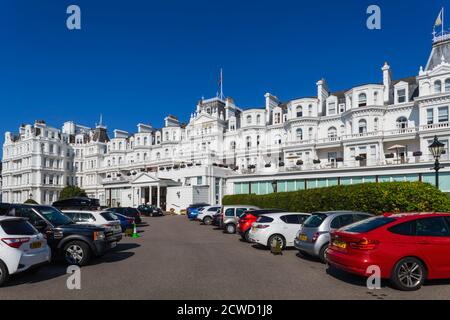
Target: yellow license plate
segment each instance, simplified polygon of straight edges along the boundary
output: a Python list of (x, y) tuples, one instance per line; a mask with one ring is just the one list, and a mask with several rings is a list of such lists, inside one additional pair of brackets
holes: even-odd
[(300, 236), (300, 241), (307, 241), (307, 235), (303, 234), (301, 235)]
[(342, 249), (346, 249), (347, 244), (345, 242), (339, 241), (334, 241), (333, 244), (335, 246)]
[(30, 248), (32, 249), (36, 249), (41, 248), (42, 244), (41, 242), (34, 242), (30, 244)]

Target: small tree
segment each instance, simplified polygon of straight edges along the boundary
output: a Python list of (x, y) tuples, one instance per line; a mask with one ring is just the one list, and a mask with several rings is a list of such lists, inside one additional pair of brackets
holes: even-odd
[(38, 205), (38, 201), (37, 203), (36, 201), (32, 199), (29, 199), (25, 201), (24, 204), (27, 204)]
[(87, 196), (86, 192), (82, 189), (76, 186), (66, 186), (60, 193), (59, 200), (62, 200), (75, 197), (87, 197)]

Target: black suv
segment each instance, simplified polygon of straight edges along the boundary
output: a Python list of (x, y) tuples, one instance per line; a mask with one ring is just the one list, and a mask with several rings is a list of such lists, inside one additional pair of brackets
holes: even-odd
[(115, 213), (116, 213), (129, 217), (134, 218), (135, 223), (137, 224), (141, 224), (142, 222), (141, 216), (140, 212), (136, 209), (131, 207), (117, 207), (113, 208), (109, 208), (105, 210)]
[(112, 232), (102, 227), (76, 224), (68, 217), (54, 207), (41, 205), (11, 204), (6, 215), (22, 217), (25, 218), (42, 233), (46, 235), (48, 244), (52, 250), (53, 255), (60, 256), (69, 264), (83, 266), (87, 264), (92, 257), (100, 256), (106, 253), (110, 249), (116, 246), (117, 243)]
[(100, 209), (99, 199), (93, 199), (85, 197), (77, 197), (75, 198), (70, 198), (62, 200), (57, 201), (52, 204), (52, 206), (57, 208), (61, 210), (65, 209), (68, 210), (96, 210)]
[(161, 216), (163, 215), (163, 211), (155, 206), (149, 205), (139, 205), (137, 209), (140, 213), (148, 217), (150, 216), (154, 217), (157, 216)]

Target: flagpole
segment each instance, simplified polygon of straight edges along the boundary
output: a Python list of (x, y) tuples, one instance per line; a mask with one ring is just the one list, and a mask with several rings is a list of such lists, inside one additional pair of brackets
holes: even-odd
[(442, 7), (442, 38), (444, 35), (445, 30), (444, 15), (445, 9), (446, 8)]

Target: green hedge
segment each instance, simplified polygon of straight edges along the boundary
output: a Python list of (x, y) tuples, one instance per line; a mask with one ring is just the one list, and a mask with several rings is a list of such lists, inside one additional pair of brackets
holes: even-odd
[(416, 182), (387, 182), (383, 183), (368, 183), (351, 185), (337, 186), (304, 190), (292, 192), (275, 193), (264, 195), (245, 194), (224, 196), (223, 205), (240, 204), (254, 205), (263, 208), (277, 208), (295, 212), (307, 212), (341, 210), (353, 210), (381, 214), (387, 212), (412, 212), (416, 211), (427, 212), (437, 211), (442, 212), (450, 212), (450, 200), (449, 196), (428, 183)]

